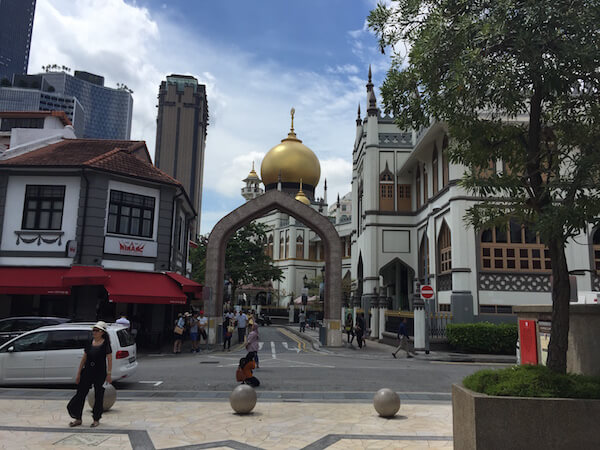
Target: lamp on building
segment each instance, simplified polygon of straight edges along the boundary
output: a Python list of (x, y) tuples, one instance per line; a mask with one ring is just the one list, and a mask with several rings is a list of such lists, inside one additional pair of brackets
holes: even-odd
[(305, 274), (303, 278), (303, 287), (307, 287), (306, 286), (308, 279), (307, 275)]

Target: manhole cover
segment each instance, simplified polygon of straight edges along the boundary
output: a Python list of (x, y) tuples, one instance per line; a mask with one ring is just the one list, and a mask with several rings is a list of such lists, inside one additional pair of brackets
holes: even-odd
[(54, 445), (81, 446), (97, 446), (110, 438), (112, 436), (105, 434), (93, 434), (83, 433), (81, 434), (73, 434), (62, 439), (54, 443)]

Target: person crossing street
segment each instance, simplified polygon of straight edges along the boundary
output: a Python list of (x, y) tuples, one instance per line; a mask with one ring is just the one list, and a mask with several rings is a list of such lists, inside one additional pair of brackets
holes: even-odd
[(412, 358), (409, 351), (409, 338), (406, 324), (407, 322), (406, 318), (403, 318), (400, 324), (398, 331), (397, 336), (400, 341), (399, 345), (392, 354), (395, 359), (397, 354), (402, 348), (406, 353), (406, 358)]

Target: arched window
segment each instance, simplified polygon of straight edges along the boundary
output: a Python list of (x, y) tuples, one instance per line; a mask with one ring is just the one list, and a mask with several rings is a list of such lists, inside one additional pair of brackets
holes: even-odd
[(420, 196), (421, 190), (421, 184), (420, 167), (421, 166), (417, 165), (416, 172), (415, 186), (416, 194), (416, 207), (418, 210), (421, 206), (421, 194)]
[(285, 233), (285, 256), (286, 260), (289, 256), (290, 242), (289, 230), (286, 230)]
[(446, 186), (449, 181), (449, 170), (448, 147), (448, 137), (445, 135), (443, 139), (442, 150), (442, 186)]
[(381, 211), (394, 211), (394, 180), (392, 172), (389, 169), (387, 161), (386, 164), (385, 169), (380, 175), (380, 199), (379, 206)]
[(273, 259), (274, 245), (273, 235), (271, 233), (268, 238), (267, 245), (267, 255), (271, 258)]
[(304, 246), (303, 231), (299, 231), (300, 234), (297, 236), (296, 241), (296, 258), (299, 259), (304, 259)]
[(421, 281), (425, 281), (429, 274), (429, 245), (427, 235), (424, 233), (420, 243), (419, 252), (419, 277)]
[(600, 228), (598, 228), (595, 232), (593, 236), (593, 246), (594, 262), (594, 266), (596, 273), (600, 275)]
[(481, 269), (485, 271), (520, 271), (549, 272), (551, 268), (550, 256), (547, 248), (540, 241), (539, 236), (524, 226), (512, 220), (505, 226), (499, 226), (492, 229), (483, 230), (481, 234)]
[(285, 249), (284, 244), (285, 246), (285, 238), (284, 231), (280, 231), (279, 236), (279, 250), (278, 259), (284, 259), (285, 255)]
[(438, 173), (439, 169), (438, 164), (438, 154), (437, 147), (434, 143), (434, 149), (432, 159), (432, 173), (433, 191), (433, 195), (437, 194), (439, 190), (438, 177)]
[(451, 233), (449, 228), (445, 221), (444, 221), (440, 230), (438, 241), (438, 257), (439, 273), (442, 274), (451, 273), (452, 266), (451, 259)]

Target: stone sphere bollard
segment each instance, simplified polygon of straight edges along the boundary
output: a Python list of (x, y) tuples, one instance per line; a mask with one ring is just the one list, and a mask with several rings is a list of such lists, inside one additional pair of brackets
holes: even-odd
[[(105, 388), (103, 400), (103, 411), (107, 411), (113, 406), (116, 401), (117, 393), (115, 388), (112, 384), (108, 384)], [(93, 409), (95, 402), (95, 392), (93, 386), (87, 396), (87, 400), (90, 407)]]
[(232, 408), (236, 413), (241, 414), (247, 414), (251, 412), (254, 408), (257, 401), (257, 397), (256, 393), (254, 389), (248, 385), (243, 384), (238, 386), (234, 389), (230, 395), (230, 404)]
[(375, 395), (373, 400), (373, 404), (375, 409), (381, 417), (385, 417), (390, 418), (394, 416), (400, 409), (400, 399), (396, 392), (392, 390), (387, 388), (383, 388), (378, 391)]

